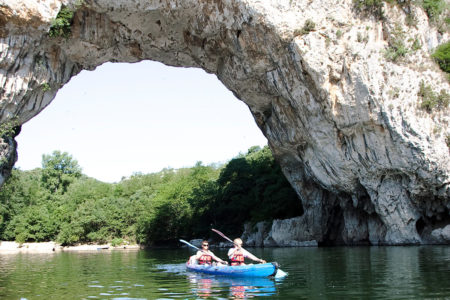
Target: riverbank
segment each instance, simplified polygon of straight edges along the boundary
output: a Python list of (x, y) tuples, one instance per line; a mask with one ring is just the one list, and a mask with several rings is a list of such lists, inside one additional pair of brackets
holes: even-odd
[(0, 241), (0, 254), (17, 253), (21, 252), (32, 253), (48, 253), (64, 251), (100, 251), (123, 250), (138, 250), (142, 248), (140, 245), (128, 245), (112, 246), (109, 244), (86, 244), (71, 246), (62, 246), (54, 242), (46, 242), (20, 243), (9, 241)]

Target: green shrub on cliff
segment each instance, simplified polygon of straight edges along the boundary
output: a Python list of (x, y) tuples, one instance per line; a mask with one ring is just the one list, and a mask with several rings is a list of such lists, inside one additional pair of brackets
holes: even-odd
[(395, 4), (401, 7), (406, 16), (406, 24), (409, 26), (415, 26), (417, 23), (417, 19), (413, 12), (412, 5), (421, 6), (425, 11), (431, 22), (435, 24), (440, 32), (448, 31), (449, 22), (448, 11), (449, 5), (443, 0), (370, 0), (353, 0), (353, 5), (356, 11), (374, 16), (380, 20), (385, 20), (385, 17), (383, 9), (384, 3)]
[(54, 20), (52, 20), (51, 26), (49, 32), (49, 37), (62, 37), (66, 38), (70, 37), (73, 21), (75, 11), (86, 5), (85, 0), (76, 0), (70, 7), (68, 6), (62, 5), (61, 9)]
[(42, 84), (41, 85), (42, 91), (47, 92), (45, 91), (50, 91), (51, 89), (50, 85), (48, 83), (44, 83)]
[(5, 122), (0, 125), (0, 138), (10, 138), (15, 136), (19, 133), (21, 128), (19, 123), (17, 119), (15, 118)]
[(49, 32), (49, 36), (52, 37), (62, 37), (67, 38), (70, 36), (71, 32), (71, 28), (74, 15), (74, 12), (69, 8), (65, 6), (63, 6), (59, 12), (56, 17), (52, 22)]
[(316, 30), (315, 29), (316, 24), (310, 19), (307, 19), (304, 24), (304, 26), (300, 29), (295, 29), (293, 33), (295, 35), (293, 36), (305, 35), (312, 31)]
[(356, 10), (362, 12), (364, 12), (368, 14), (371, 14), (381, 19), (384, 15), (383, 8), (383, 4), (384, 0), (353, 0), (353, 4)]
[(396, 23), (390, 35), (388, 46), (385, 50), (384, 54), (385, 58), (394, 62), (398, 61), (402, 57), (406, 56), (410, 51), (408, 47), (405, 42), (406, 35), (400, 24)]
[(434, 92), (431, 86), (427, 85), (422, 81), (420, 84), (418, 95), (422, 100), (420, 107), (430, 113), (435, 109), (442, 109), (447, 107), (450, 103), (450, 96), (445, 90), (441, 90), (439, 94)]
[(441, 14), (445, 11), (446, 7), (446, 3), (442, 0), (423, 0), (422, 2), (422, 6), (430, 19), (431, 20), (437, 20)]
[(407, 23), (414, 23), (414, 16), (411, 15), (410, 12), (411, 11), (410, 6), (413, 2), (412, 0), (353, 0), (353, 5), (356, 10), (376, 17), (381, 20), (385, 19), (384, 18), (384, 13), (383, 9), (384, 3), (395, 4), (403, 7), (403, 11), (408, 14), (407, 19)]
[(450, 41), (446, 43), (441, 45), (436, 49), (432, 55), (432, 56), (438, 64), (442, 70), (446, 72), (446, 73), (450, 73)]

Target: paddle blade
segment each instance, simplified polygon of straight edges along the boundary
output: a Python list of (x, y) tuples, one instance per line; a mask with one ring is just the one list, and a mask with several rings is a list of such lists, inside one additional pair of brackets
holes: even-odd
[(212, 229), (212, 231), (218, 234), (225, 239), (231, 242), (232, 243), (234, 243), (231, 239), (224, 235), (223, 233), (216, 229)]
[(197, 250), (199, 250), (199, 248), (186, 241), (182, 239), (179, 239), (179, 241)]
[(287, 276), (288, 274), (280, 269), (277, 269), (277, 273), (275, 274), (275, 278), (282, 278)]

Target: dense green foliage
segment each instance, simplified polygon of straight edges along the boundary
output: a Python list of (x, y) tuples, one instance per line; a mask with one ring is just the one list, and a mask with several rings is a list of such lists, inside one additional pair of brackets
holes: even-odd
[(146, 244), (172, 241), (181, 238), (209, 238), (212, 226), (234, 236), (242, 233), (244, 222), (255, 222), (277, 218), (287, 218), (302, 214), (302, 207), (295, 193), (286, 180), (268, 148), (251, 147), (247, 154), (238, 156), (223, 167), (205, 166), (198, 162), (194, 167), (176, 170), (167, 169), (151, 174), (136, 174), (115, 184), (104, 183), (83, 175), (77, 162), (69, 154), (56, 151), (49, 155), (43, 155), (42, 168), (31, 171), (13, 170), (11, 176), (0, 191), (0, 239), (22, 242), (55, 240), (63, 244), (110, 242), (116, 246), (125, 241)]
[(0, 125), (0, 138), (8, 138), (16, 136), (20, 131), (21, 127), (18, 122), (15, 118), (11, 120), (5, 122)]
[(441, 14), (445, 11), (446, 7), (445, 1), (443, 0), (423, 0), (422, 5), (422, 6), (430, 19), (434, 20), (438, 19)]
[(70, 36), (71, 32), (71, 27), (74, 15), (74, 12), (69, 8), (65, 6), (63, 6), (59, 12), (56, 17), (52, 22), (49, 32), (49, 36), (52, 37), (62, 37), (67, 38)]
[[(268, 146), (262, 149), (256, 148), (250, 149), (247, 155), (236, 158), (229, 162), (222, 171), (217, 181), (217, 195), (212, 203), (214, 206), (208, 212), (214, 214), (209, 223), (231, 234), (238, 235), (242, 230), (242, 224), (248, 220), (254, 223), (265, 220), (272, 220), (276, 218), (288, 218), (300, 215), (303, 213), (300, 203), (295, 193), (282, 174), (279, 166), (274, 160)], [(202, 227), (208, 229), (207, 217), (201, 214), (200, 216), (204, 223)]]
[(441, 45), (436, 49), (432, 55), (432, 56), (436, 61), (439, 65), (441, 69), (447, 73), (450, 73), (450, 41), (446, 43)]
[(52, 155), (43, 155), (42, 160), (42, 182), (49, 191), (53, 193), (58, 193), (62, 194), (66, 192), (67, 188), (73, 180), (80, 177), (82, 173), (77, 161), (75, 160), (66, 152), (62, 153), (59, 151), (54, 151)]
[[(72, 32), (72, 27), (75, 14), (76, 11), (83, 7), (86, 7), (86, 3), (85, 0), (77, 0), (69, 5), (71, 6), (62, 5), (60, 10), (57, 15), (55, 19), (53, 19), (50, 28), (48, 35), (51, 37), (60, 37), (69, 38)], [(43, 87), (45, 91), (50, 89), (49, 84)]]

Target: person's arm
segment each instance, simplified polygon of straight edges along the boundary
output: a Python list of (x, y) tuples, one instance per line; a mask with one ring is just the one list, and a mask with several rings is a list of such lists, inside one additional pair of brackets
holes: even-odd
[(197, 260), (200, 259), (201, 255), (202, 257), (202, 251), (200, 250), (198, 251), (197, 252), (195, 256), (196, 261)]
[(236, 250), (238, 249), (234, 248), (231, 248), (230, 250), (229, 248), (228, 254), (227, 254), (229, 258), (231, 258)]
[(266, 263), (266, 261), (262, 259), (257, 258), (257, 257), (252, 254), (244, 249), (242, 249), (245, 257), (247, 257), (254, 261), (256, 261), (262, 263)]

